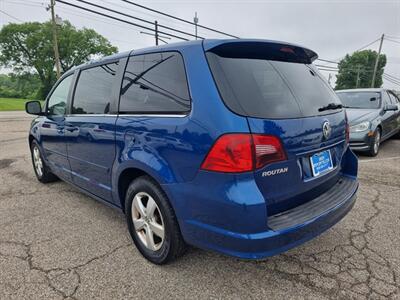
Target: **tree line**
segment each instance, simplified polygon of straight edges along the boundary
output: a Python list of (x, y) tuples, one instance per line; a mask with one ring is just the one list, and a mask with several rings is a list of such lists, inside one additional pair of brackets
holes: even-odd
[[(51, 22), (40, 23), (38, 22), (29, 22), (27, 23), (17, 24), (13, 23), (3, 26), (0, 31), (0, 65), (10, 71), (10, 75), (2, 75), (0, 78), (0, 96), (7, 97), (16, 97), (44, 99), (56, 81), (55, 64), (53, 45), (52, 26)], [(118, 51), (117, 47), (113, 46), (107, 39), (93, 30), (88, 28), (76, 29), (69, 21), (63, 21), (62, 24), (57, 26), (61, 69), (63, 73), (76, 66), (86, 62), (92, 59), (112, 54)]]

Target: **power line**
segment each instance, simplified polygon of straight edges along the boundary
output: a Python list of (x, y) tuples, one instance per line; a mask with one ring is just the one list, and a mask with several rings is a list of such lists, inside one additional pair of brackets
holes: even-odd
[[(147, 10), (151, 11), (158, 14), (166, 16), (173, 19), (178, 20), (185, 23), (190, 24), (194, 26), (196, 25), (195, 23), (166, 13), (141, 5), (130, 1), (128, 0), (120, 0), (122, 1), (141, 8)], [(224, 35), (235, 38), (239, 38), (238, 36), (232, 35), (225, 32), (220, 31), (209, 27), (197, 24), (198, 27), (201, 28), (205, 29)]]
[(390, 35), (386, 35), (387, 37), (395, 39), (400, 39), (400, 37)]
[(387, 38), (384, 39), (388, 41), (389, 41), (400, 44), (400, 42), (398, 41)]
[[(143, 15), (147, 17), (155, 18), (154, 14), (152, 13), (137, 9), (134, 8), (130, 6), (126, 6), (115, 3), (115, 0), (114, 1), (100, 0), (102, 2), (108, 5), (110, 4), (119, 8), (123, 8), (123, 11), (128, 11), (132, 12), (136, 14)], [(158, 21), (160, 19), (164, 22), (170, 25), (171, 25), (171, 23), (176, 27), (180, 29), (184, 30), (188, 29), (186, 24), (182, 24), (182, 22), (175, 20), (169, 18), (164, 16), (157, 16)]]
[(8, 3), (15, 5), (20, 5), (34, 7), (39, 7), (43, 8), (43, 5), (42, 5), (37, 2), (34, 2), (38, 4), (31, 3), (19, 2), (14, 2), (8, 1)]
[(329, 63), (337, 64), (339, 63), (331, 60), (329, 60), (317, 58), (317, 60)]
[(353, 52), (357, 52), (366, 48), (375, 43), (381, 39), (381, 37), (379, 37), (379, 38), (362, 47), (355, 51)]
[[(154, 25), (154, 22), (149, 21), (141, 18), (130, 15), (116, 10), (112, 9), (96, 4), (83, 0), (76, 0), (76, 1), (89, 5), (111, 12), (118, 14), (137, 20), (145, 23)], [(158, 23), (158, 27), (170, 30), (181, 33), (182, 34), (194, 37), (196, 37), (194, 34), (183, 31), (167, 26), (159, 24)], [(204, 39), (203, 37), (199, 37), (198, 35), (199, 38)]]
[(326, 69), (322, 68), (318, 68), (318, 70), (323, 71), (327, 71), (337, 73), (338, 71), (339, 70)]
[(393, 78), (393, 79), (398, 80), (400, 81), (400, 78), (394, 76), (387, 73), (383, 73), (386, 75)]
[(398, 82), (392, 81), (386, 78), (384, 78), (386, 81), (396, 85), (400, 86), (400, 83)]
[[(138, 27), (144, 29), (154, 32), (156, 31), (154, 28), (152, 28), (135, 23), (122, 19), (112, 16), (87, 8), (74, 4), (61, 0), (55, 0), (58, 2), (67, 5), (90, 12), (96, 14), (115, 20)], [(181, 40), (188, 41), (188, 39), (169, 33), (161, 31), (157, 31), (160, 33), (164, 35), (167, 35)]]
[(400, 80), (396, 79), (390, 77), (385, 74), (383, 74), (383, 77), (390, 80), (400, 83)]
[[(105, 21), (103, 19), (92, 16), (88, 16), (74, 11), (74, 12), (71, 11), (67, 9), (60, 7), (56, 9), (59, 10), (63, 12), (64, 14), (71, 15), (86, 19), (86, 20), (89, 19), (99, 22), (104, 23), (102, 24), (107, 24), (121, 28), (127, 29), (125, 28), (132, 28), (127, 25), (117, 24)], [(112, 37), (113, 38), (108, 38), (112, 41), (114, 41), (128, 44), (132, 45), (132, 41), (129, 41), (116, 39)]]
[(328, 68), (339, 69), (337, 67), (333, 67), (326, 65), (321, 65), (317, 64), (315, 66), (324, 68)]
[[(375, 40), (360, 48), (352, 52), (352, 53), (357, 52), (364, 49), (380, 40), (382, 38), (379, 38)], [(330, 63), (338, 64), (338, 62), (332, 61), (334, 60), (320, 59), (316, 59), (318, 60)], [(343, 58), (342, 56), (341, 58), (337, 59), (339, 60)]]
[(24, 22), (22, 20), (18, 19), (18, 18), (13, 16), (2, 10), (0, 10), (0, 12), (17, 21), (22, 22)]
[(396, 85), (400, 86), (400, 83), (392, 80), (388, 78), (384, 77), (384, 79), (392, 83), (392, 84), (396, 84)]

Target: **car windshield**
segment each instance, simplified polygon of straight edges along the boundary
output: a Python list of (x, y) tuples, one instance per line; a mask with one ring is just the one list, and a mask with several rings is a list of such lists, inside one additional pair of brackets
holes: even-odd
[(337, 94), (345, 107), (350, 108), (373, 109), (375, 109), (379, 108), (380, 104), (380, 93), (378, 92), (338, 92)]

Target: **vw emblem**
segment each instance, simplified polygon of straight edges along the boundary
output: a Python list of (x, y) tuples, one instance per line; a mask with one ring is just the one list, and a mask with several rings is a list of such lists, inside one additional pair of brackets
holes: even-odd
[(327, 121), (326, 120), (323, 124), (322, 129), (323, 133), (323, 137), (326, 139), (328, 139), (330, 135), (332, 130), (329, 122)]

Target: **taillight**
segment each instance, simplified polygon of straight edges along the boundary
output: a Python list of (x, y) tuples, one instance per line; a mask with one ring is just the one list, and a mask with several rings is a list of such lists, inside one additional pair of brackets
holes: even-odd
[(348, 119), (346, 111), (345, 112), (345, 136), (346, 144), (350, 143), (349, 142), (350, 129), (349, 126)]
[(201, 167), (202, 169), (207, 170), (221, 172), (242, 172), (251, 171), (253, 168), (252, 147), (251, 134), (227, 134), (220, 137), (213, 146), (207, 156)]
[(286, 154), (279, 139), (275, 136), (256, 134), (252, 134), (255, 151), (255, 157), (256, 161), (255, 166), (256, 169), (260, 168), (270, 163), (275, 162), (282, 161), (287, 159)]
[(215, 143), (209, 152), (200, 169), (212, 171), (234, 173), (251, 171), (255, 169), (260, 168), (270, 163), (279, 161), (286, 160), (286, 155), (278, 138), (274, 136), (255, 134), (227, 134), (220, 137)]

